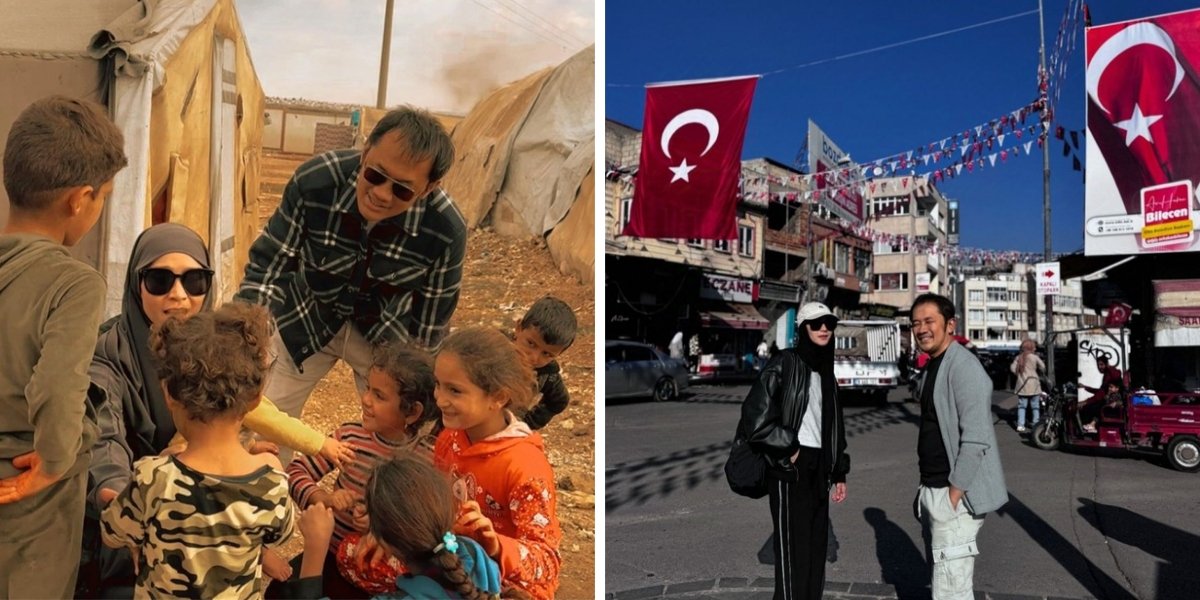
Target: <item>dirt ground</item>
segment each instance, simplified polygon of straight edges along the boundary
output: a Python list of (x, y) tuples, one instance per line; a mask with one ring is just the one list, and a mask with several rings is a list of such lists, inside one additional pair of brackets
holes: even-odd
[[(462, 293), (451, 326), (482, 325), (508, 329), (536, 299), (550, 292), (574, 308), (580, 328), (574, 344), (558, 358), (571, 399), (569, 407), (542, 430), (549, 460), (557, 478), (558, 516), (563, 533), (561, 545), (562, 567), (558, 597), (571, 600), (594, 597), (595, 567), (595, 513), (594, 464), (595, 409), (594, 358), (595, 348), (593, 283), (582, 284), (558, 272), (543, 242), (536, 238), (506, 238), (485, 230), (472, 231), (468, 243)], [(351, 371), (341, 362), (318, 386), (304, 409), (303, 420), (320, 431), (329, 432), (344, 422), (360, 419), (361, 415)], [(286, 546), (288, 557), (301, 549), (298, 539)]]

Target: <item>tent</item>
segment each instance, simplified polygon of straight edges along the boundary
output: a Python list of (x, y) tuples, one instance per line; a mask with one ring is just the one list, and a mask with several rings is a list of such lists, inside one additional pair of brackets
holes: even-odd
[(594, 80), (594, 46), (589, 46), (555, 67), (541, 70), (498, 89), (479, 102), (452, 132), (458, 156), (444, 184), (471, 227), (490, 224), (499, 234), (514, 236), (532, 235), (545, 236), (550, 251), (560, 270), (588, 283), (594, 279), (594, 143), (595, 131)]
[[(98, 269), (108, 281), (107, 315), (119, 312), (127, 260), (137, 235), (149, 225), (166, 221), (182, 223), (197, 231), (210, 247), (217, 276), (216, 301), (227, 299), (235, 290), (257, 229), (257, 192), (264, 95), (252, 63), (233, 0), (39, 0), (0, 0), (0, 78), (6, 89), (0, 97), (0, 152), (13, 119), (33, 100), (55, 94), (89, 99), (104, 105), (125, 136), (129, 166), (117, 175), (114, 191), (98, 226), (73, 250), (76, 256)], [(0, 223), (7, 220), (8, 198), (0, 188)]]

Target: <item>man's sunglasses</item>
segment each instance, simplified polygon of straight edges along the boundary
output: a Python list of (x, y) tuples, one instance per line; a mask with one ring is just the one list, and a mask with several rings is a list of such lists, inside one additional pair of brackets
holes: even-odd
[(161, 296), (170, 292), (177, 279), (181, 281), (184, 291), (191, 296), (202, 296), (207, 294), (210, 289), (214, 271), (207, 269), (190, 269), (181, 274), (177, 274), (167, 268), (147, 268), (140, 271), (140, 278), (147, 292), (155, 296)]
[(823, 327), (832, 332), (836, 331), (838, 321), (835, 317), (829, 316), (825, 316), (807, 322), (813, 331), (818, 331)]
[(394, 197), (402, 202), (408, 202), (412, 200), (416, 194), (415, 190), (408, 186), (391, 178), (374, 167), (364, 165), (362, 173), (364, 179), (372, 186), (378, 186), (387, 182), (391, 183), (391, 192)]

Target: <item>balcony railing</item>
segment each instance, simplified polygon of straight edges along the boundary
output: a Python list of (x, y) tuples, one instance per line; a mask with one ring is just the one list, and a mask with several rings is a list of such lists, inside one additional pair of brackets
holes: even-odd
[(782, 251), (802, 255), (807, 255), (807, 241), (805, 237), (799, 234), (768, 229), (764, 231), (764, 240), (767, 248), (771, 250)]

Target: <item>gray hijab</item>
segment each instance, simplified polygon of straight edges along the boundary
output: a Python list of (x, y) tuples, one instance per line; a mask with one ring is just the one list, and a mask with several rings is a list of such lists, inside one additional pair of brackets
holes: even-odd
[[(163, 450), (174, 435), (176, 427), (166, 407), (158, 375), (149, 348), (150, 323), (141, 304), (140, 271), (166, 254), (181, 253), (188, 255), (205, 268), (211, 268), (208, 251), (198, 234), (185, 226), (173, 223), (163, 223), (146, 229), (136, 240), (127, 268), (121, 314), (115, 318), (110, 331), (100, 337), (96, 353), (120, 369), (132, 394), (137, 395), (148, 408), (155, 427), (154, 440), (147, 440), (159, 451)], [(201, 311), (212, 310), (212, 292), (205, 296)]]

